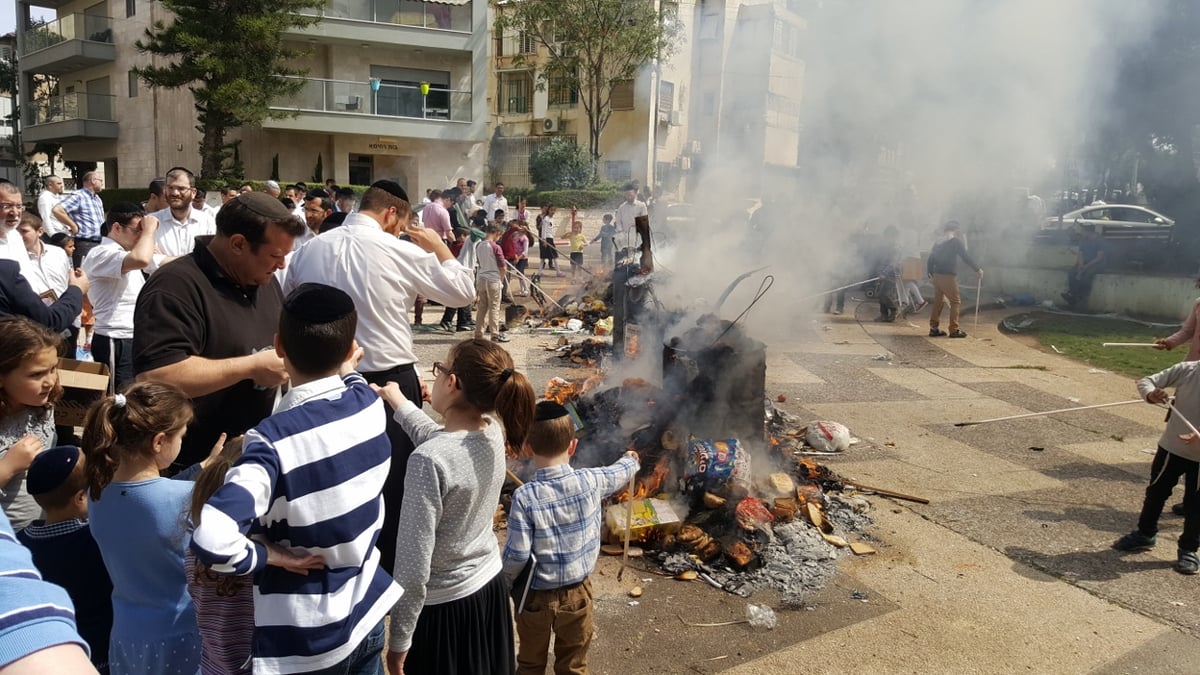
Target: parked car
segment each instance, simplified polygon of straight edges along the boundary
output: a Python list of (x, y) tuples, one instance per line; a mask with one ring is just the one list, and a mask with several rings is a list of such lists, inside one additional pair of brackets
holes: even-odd
[(1065, 213), (1061, 216), (1049, 217), (1045, 219), (1042, 230), (1043, 236), (1058, 233), (1068, 235), (1079, 231), (1080, 226), (1089, 224), (1094, 226), (1097, 233), (1104, 239), (1133, 239), (1170, 240), (1175, 221), (1162, 214), (1142, 206), (1122, 204), (1095, 204), (1090, 206)]

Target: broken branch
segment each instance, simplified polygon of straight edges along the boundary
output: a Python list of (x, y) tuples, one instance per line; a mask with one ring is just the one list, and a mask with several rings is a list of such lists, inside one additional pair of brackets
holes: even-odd
[(843, 479), (841, 482), (845, 485), (856, 487), (860, 489), (867, 490), (883, 495), (924, 504), (930, 504), (929, 499), (863, 484), (856, 481), (847, 480)]
[(680, 621), (685, 625), (691, 627), (717, 627), (749, 623), (748, 619), (735, 620), (722, 622), (704, 623), (696, 623), (685, 620), (681, 614), (677, 614)]

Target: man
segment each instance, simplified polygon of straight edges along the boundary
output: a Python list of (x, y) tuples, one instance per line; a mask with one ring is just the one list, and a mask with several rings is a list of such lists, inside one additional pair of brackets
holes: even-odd
[(450, 217), (445, 202), (450, 200), (443, 200), (441, 190), (431, 190), (430, 195), (431, 202), (422, 209), (422, 220), (423, 226), (436, 232), (442, 240), (448, 242), (453, 241), (453, 235)]
[(617, 234), (618, 248), (632, 246), (635, 232), (636, 218), (640, 216), (648, 216), (648, 209), (645, 203), (638, 199), (638, 188), (636, 183), (629, 183), (624, 186), (625, 201), (616, 209), (615, 223)]
[(220, 192), (221, 206), (223, 206), (233, 199), (235, 199), (240, 193), (238, 188), (231, 186), (227, 186), (222, 188)]
[(163, 381), (178, 386), (193, 399), (195, 417), (183, 442), (177, 465), (186, 467), (206, 457), (222, 432), (231, 438), (245, 432), (271, 413), (277, 389), (287, 378), (282, 359), (271, 349), (283, 298), (273, 272), (282, 268), (302, 226), (279, 201), (261, 193), (247, 193), (228, 203), (217, 216), (215, 237), (198, 237), (194, 251), (151, 274), (138, 298), (134, 315), (135, 329), (133, 351), (134, 369), (139, 380)]
[(305, 218), (304, 211), (304, 206), (306, 191), (300, 184), (291, 184), (286, 189), (284, 193), (285, 198), (290, 199), (293, 204), (293, 215), (303, 222)]
[[(207, 203), (207, 191), (199, 187), (195, 187), (192, 204), (193, 208), (201, 212), (211, 218), (215, 218), (217, 209)], [(214, 227), (215, 229), (215, 220)]]
[(2, 227), (6, 236), (0, 248), (0, 317), (16, 315), (25, 316), (58, 332), (68, 329), (81, 312), (83, 299), (89, 287), (88, 276), (78, 269), (70, 276), (69, 287), (52, 305), (48, 307), (21, 272), (29, 263), (29, 255), (18, 230), (24, 208), (21, 193), (15, 184), (5, 181), (0, 183), (0, 212), (4, 219)]
[(53, 216), (67, 227), (75, 241), (74, 267), (79, 267), (89, 251), (100, 243), (100, 229), (105, 219), (103, 204), (99, 196), (104, 186), (104, 180), (97, 172), (88, 172), (83, 177), (82, 188), (64, 199), (52, 209)]
[[(456, 260), (444, 241), (430, 229), (415, 227), (407, 194), (396, 182), (379, 180), (363, 195), (358, 212), (348, 215), (343, 225), (312, 240), (297, 252), (285, 284), (288, 292), (306, 283), (322, 283), (342, 289), (353, 299), (358, 315), (357, 342), (366, 352), (359, 369), (368, 381), (381, 385), (394, 380), (409, 399), (419, 405), (422, 399), (408, 315), (418, 293), (452, 308), (469, 304), (474, 299), (474, 273)], [(415, 447), (394, 419), (388, 410), (388, 435), (392, 445), (392, 463), (384, 492), (386, 508), (383, 530), (378, 542), (384, 569), (392, 569), (408, 457)], [(408, 235), (411, 241), (397, 239), (398, 234)]]
[(333, 214), (333, 205), (325, 190), (318, 189), (309, 192), (304, 199), (302, 212), (308, 231), (298, 239), (298, 247), (301, 238), (306, 242), (319, 233), (324, 220)]
[(493, 194), (486, 196), (484, 200), (484, 209), (490, 218), (498, 210), (508, 211), (508, 204), (507, 200), (504, 196), (504, 184), (499, 182), (495, 185)]
[(263, 192), (275, 199), (280, 199), (282, 191), (279, 183), (274, 180), (269, 180), (264, 183)]
[(166, 208), (168, 204), (164, 194), (164, 190), (166, 181), (165, 177), (159, 177), (152, 180), (149, 186), (149, 193), (146, 201), (142, 203), (142, 209), (147, 213), (154, 213)]
[(58, 233), (67, 231), (66, 226), (55, 218), (52, 213), (53, 207), (63, 199), (64, 185), (62, 178), (56, 175), (51, 175), (46, 178), (45, 187), (37, 199), (38, 213), (41, 217), (43, 226), (51, 236)]
[(244, 183), (246, 184), (241, 185), (238, 191), (239, 194), (244, 194), (254, 192), (253, 186), (248, 183)]
[(1061, 295), (1071, 308), (1085, 306), (1090, 295), (1095, 276), (1100, 273), (1106, 261), (1106, 253), (1104, 243), (1097, 233), (1093, 224), (1087, 223), (1081, 225), (1083, 238), (1080, 243), (1075, 266), (1068, 276), (1068, 290)]
[(17, 262), (20, 267), (27, 265), (28, 257), (25, 246), (17, 230), (24, 212), (23, 195), (18, 186), (8, 181), (3, 181), (0, 185), (0, 246), (0, 259), (8, 259)]
[(168, 171), (164, 191), (168, 206), (160, 211), (150, 213), (160, 224), (158, 228), (154, 262), (149, 266), (149, 271), (153, 272), (169, 258), (184, 256), (194, 250), (196, 237), (211, 235), (216, 232), (216, 225), (211, 217), (193, 206), (194, 189), (192, 172), (184, 167), (175, 167)]
[(335, 207), (338, 212), (347, 213), (352, 213), (355, 209), (355, 195), (353, 189), (346, 187), (339, 188), (333, 193), (335, 197)]
[(110, 210), (102, 227), (103, 240), (84, 261), (83, 268), (91, 280), (89, 296), (95, 319), (92, 348), (96, 362), (108, 365), (115, 391), (121, 391), (134, 380), (132, 352), (134, 329), (134, 312), (137, 299), (145, 281), (143, 272), (153, 260), (159, 222), (155, 216), (145, 216), (137, 204), (117, 204)]
[(948, 221), (944, 227), (945, 238), (933, 246), (928, 258), (927, 269), (934, 285), (934, 299), (931, 313), (929, 337), (948, 336), (945, 331), (940, 330), (939, 326), (942, 309), (948, 300), (950, 306), (949, 315), (949, 338), (964, 338), (968, 335), (959, 328), (959, 321), (961, 302), (957, 280), (957, 264), (959, 257), (976, 272), (977, 278), (981, 280), (983, 276), (983, 271), (968, 254), (960, 236), (960, 225), (955, 221)]

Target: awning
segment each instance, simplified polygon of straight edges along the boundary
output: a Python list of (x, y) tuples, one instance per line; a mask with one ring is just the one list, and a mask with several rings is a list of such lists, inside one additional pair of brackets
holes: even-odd
[(455, 6), (461, 6), (469, 4), (473, 0), (424, 0), (427, 2), (434, 4), (441, 4)]

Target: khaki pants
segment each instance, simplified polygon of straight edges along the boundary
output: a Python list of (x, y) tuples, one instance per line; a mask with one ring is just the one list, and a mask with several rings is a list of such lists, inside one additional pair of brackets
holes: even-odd
[(475, 338), (482, 338), (485, 332), (494, 335), (499, 335), (499, 327), (501, 304), (501, 293), (502, 285), (500, 281), (489, 281), (479, 277), (476, 281), (477, 298), (477, 312), (475, 334)]
[(949, 324), (948, 329), (951, 334), (959, 329), (959, 322), (961, 303), (961, 299), (957, 282), (956, 275), (935, 274), (931, 277), (934, 289), (934, 297), (930, 321), (930, 328), (935, 330), (939, 327), (941, 311), (948, 300), (949, 306)]
[(563, 589), (541, 590), (531, 589), (523, 612), (514, 615), (519, 639), (517, 675), (544, 675), (548, 659), (550, 636), (554, 634), (555, 675), (584, 675), (588, 674), (587, 653), (593, 633), (592, 605), (593, 598), (590, 580), (585, 580), (581, 584)]

